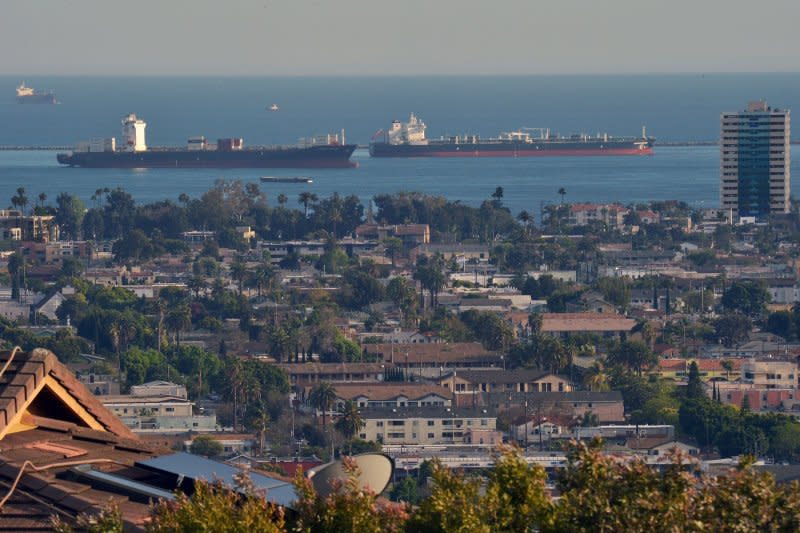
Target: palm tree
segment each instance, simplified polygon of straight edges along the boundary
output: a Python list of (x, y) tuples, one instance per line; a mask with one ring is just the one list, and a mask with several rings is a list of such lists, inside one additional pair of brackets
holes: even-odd
[(311, 203), (315, 202), (319, 199), (316, 194), (306, 191), (299, 194), (299, 203), (304, 206), (304, 213), (306, 218), (308, 218), (308, 207)]
[(326, 413), (331, 410), (334, 405), (337, 396), (334, 388), (329, 382), (321, 382), (310, 391), (309, 396), (309, 402), (316, 409), (322, 412), (323, 428), (326, 428)]
[(259, 454), (263, 456), (266, 445), (265, 441), (266, 439), (266, 433), (269, 426), (270, 416), (265, 406), (263, 404), (258, 410), (254, 423), (254, 428), (258, 431), (259, 437)]
[(559, 188), (558, 193), (561, 197), (561, 203), (563, 206), (565, 195), (566, 195), (566, 191), (564, 187), (560, 187), (562, 188)]
[(181, 331), (188, 330), (191, 325), (191, 312), (188, 305), (182, 305), (169, 311), (165, 318), (165, 322), (166, 328), (174, 333), (175, 342), (177, 346), (180, 346), (180, 335)]
[(517, 219), (522, 223), (523, 227), (524, 234), (527, 238), (529, 230), (529, 227), (532, 220), (532, 216), (525, 209), (518, 214)]
[(243, 284), (244, 280), (247, 275), (247, 269), (245, 264), (240, 256), (236, 256), (230, 267), (231, 277), (237, 281), (238, 289), (239, 294), (242, 294)]
[(336, 428), (346, 439), (350, 441), (349, 446), (349, 453), (352, 454), (352, 440), (365, 425), (365, 422), (355, 403), (351, 400), (347, 400), (343, 406), (338, 419), (335, 424)]
[(16, 191), (16, 195), (13, 196), (11, 200), (12, 204), (16, 207), (19, 207), (24, 214), (25, 207), (28, 203), (28, 198), (26, 195), (26, 191), (24, 187), (19, 187)]
[(283, 208), (288, 201), (288, 197), (285, 194), (281, 193), (282, 194), (279, 194), (277, 198), (278, 204)]
[(238, 406), (241, 393), (245, 381), (244, 370), (240, 360), (236, 358), (231, 358), (225, 369), (226, 386), (225, 391), (226, 399), (231, 400), (233, 405), (233, 426), (235, 432), (237, 428), (238, 414)]
[(722, 368), (726, 371), (726, 377), (727, 381), (730, 381), (730, 373), (733, 369), (733, 362), (730, 360), (722, 360), (720, 364)]
[(207, 284), (203, 278), (199, 276), (194, 276), (187, 281), (187, 288), (194, 293), (195, 299), (199, 298), (200, 291), (201, 291), (207, 287)]
[(40, 193), (39, 193), (38, 197), (42, 209), (44, 208), (45, 202), (47, 198), (47, 194), (43, 192), (42, 192)]
[(584, 385), (594, 392), (606, 391), (609, 390), (608, 377), (605, 371), (605, 369), (601, 361), (595, 360), (588, 368), (584, 376), (583, 381)]
[(330, 210), (329, 219), (333, 226), (333, 233), (334, 237), (338, 237), (337, 228), (337, 224), (343, 220), (342, 215), (340, 209), (335, 207)]

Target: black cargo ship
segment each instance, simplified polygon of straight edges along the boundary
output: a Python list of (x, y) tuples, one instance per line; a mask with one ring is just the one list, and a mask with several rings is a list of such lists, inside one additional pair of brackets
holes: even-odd
[(59, 163), (75, 167), (102, 168), (345, 168), (358, 166), (349, 160), (357, 145), (344, 144), (344, 136), (331, 135), (305, 140), (296, 146), (269, 146), (244, 148), (242, 138), (219, 139), (215, 145), (207, 143), (205, 137), (191, 137), (186, 148), (146, 147), (144, 131), (147, 124), (131, 113), (123, 119), (123, 146), (117, 149), (115, 138), (100, 139), (81, 144), (70, 153), (61, 153), (56, 156)]
[(502, 134), (498, 137), (483, 139), (476, 135), (457, 136), (438, 139), (427, 139), (425, 135), (426, 125), (413, 114), (405, 124), (395, 119), (387, 132), (380, 131), (374, 136), (369, 148), (371, 157), (395, 157), (399, 158), (422, 157), (517, 157), (564, 156), (644, 155), (652, 154), (655, 138), (647, 137), (643, 129), (642, 137), (614, 137), (606, 134), (597, 136), (575, 135), (564, 137), (553, 135), (546, 128), (528, 128)]

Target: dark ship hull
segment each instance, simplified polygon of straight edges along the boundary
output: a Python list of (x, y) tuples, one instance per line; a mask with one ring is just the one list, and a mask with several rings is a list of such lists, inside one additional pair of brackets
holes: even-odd
[(42, 94), (37, 94), (22, 96), (17, 96), (16, 99), (17, 103), (22, 104), (56, 104), (58, 103), (54, 94), (50, 93), (44, 93)]
[(252, 148), (237, 150), (210, 150), (150, 149), (139, 152), (123, 152), (117, 151), (61, 153), (57, 155), (58, 163), (75, 167), (100, 168), (351, 168), (358, 165), (349, 160), (357, 145), (320, 145), (322, 146), (276, 148), (278, 147)]
[(392, 144), (384, 142), (375, 142), (370, 144), (370, 156), (375, 157), (394, 157), (401, 158), (424, 157), (536, 157), (559, 156), (604, 156), (645, 155), (652, 154), (654, 141), (652, 138), (637, 140), (623, 139), (554, 140), (539, 140), (531, 142), (495, 141), (456, 142), (446, 141), (429, 141), (425, 144)]

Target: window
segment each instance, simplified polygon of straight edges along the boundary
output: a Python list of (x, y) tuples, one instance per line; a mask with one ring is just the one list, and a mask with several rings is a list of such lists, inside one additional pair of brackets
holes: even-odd
[(485, 419), (481, 419), (480, 424), (482, 426), (486, 426), (488, 425), (488, 421)]
[(432, 439), (435, 438), (435, 434), (433, 433), (428, 433), (427, 436), (428, 439)]
[(388, 438), (399, 439), (404, 439), (405, 437), (405, 433), (397, 432), (392, 432), (388, 433)]
[(382, 427), (384, 426), (384, 422), (382, 421), (377, 421), (376, 426), (378, 427)]
[(434, 426), (434, 421), (432, 420), (428, 420), (427, 422), (427, 426), (431, 427)]
[(174, 408), (172, 407), (166, 407), (165, 410), (167, 412), (174, 412)]

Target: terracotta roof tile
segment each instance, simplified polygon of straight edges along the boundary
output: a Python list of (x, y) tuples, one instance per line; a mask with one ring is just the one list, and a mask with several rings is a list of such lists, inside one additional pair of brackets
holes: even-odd
[(404, 364), (407, 359), (409, 364), (426, 363), (444, 363), (448, 362), (481, 359), (499, 360), (500, 354), (485, 349), (480, 343), (421, 343), (417, 344), (365, 344), (368, 353), (375, 353), (381, 355), (384, 361), (391, 361), (393, 356), (395, 364)]
[(541, 328), (543, 332), (556, 332), (605, 331), (609, 332), (622, 331), (630, 331), (636, 325), (636, 321), (623, 316), (610, 313), (542, 313), (542, 326)]
[(436, 385), (413, 383), (343, 383), (332, 386), (336, 391), (337, 397), (344, 399), (355, 399), (359, 397), (365, 397), (373, 401), (384, 401), (403, 396), (413, 401), (430, 395), (436, 394), (446, 399), (452, 399), (452, 393), (449, 389)]

